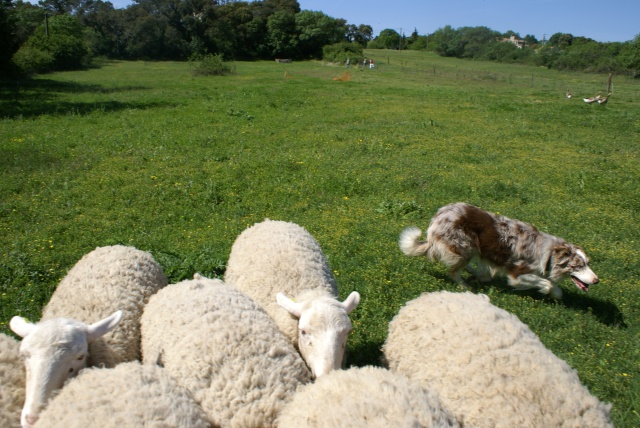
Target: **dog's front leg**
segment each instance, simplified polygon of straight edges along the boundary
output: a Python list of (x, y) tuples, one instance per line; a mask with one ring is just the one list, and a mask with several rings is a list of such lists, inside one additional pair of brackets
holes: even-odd
[(518, 290), (524, 290), (533, 288), (537, 289), (540, 293), (549, 295), (553, 298), (559, 300), (562, 298), (562, 290), (557, 285), (546, 279), (534, 274), (524, 274), (516, 277), (508, 275), (508, 284)]
[(479, 262), (477, 264), (477, 268), (475, 268), (470, 264), (465, 267), (465, 270), (471, 274), (473, 278), (480, 282), (489, 282), (492, 278), (492, 273), (490, 269), (485, 265)]
[(466, 288), (470, 288), (470, 285), (462, 278), (460, 270), (451, 270), (449, 274), (453, 281), (454, 281), (460, 286), (466, 289)]

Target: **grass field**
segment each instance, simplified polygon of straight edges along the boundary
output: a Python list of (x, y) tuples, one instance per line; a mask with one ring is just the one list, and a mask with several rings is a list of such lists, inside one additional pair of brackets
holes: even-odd
[[(279, 64), (272, 62), (237, 63), (237, 75), (225, 77), (193, 77), (187, 63), (109, 62), (88, 71), (58, 73), (0, 87), (0, 332), (9, 333), (8, 320), (16, 314), (39, 320), (40, 311), (67, 270), (94, 247), (121, 243), (152, 252), (173, 283), (197, 273), (222, 277), (232, 242), (242, 230), (266, 217), (296, 222), (311, 231), (326, 252), (344, 298), (354, 289), (362, 294), (362, 303), (352, 314), (354, 329), (349, 344), (351, 365), (378, 364), (389, 321), (404, 303), (426, 291), (459, 290), (442, 266), (402, 255), (396, 244), (399, 232), (409, 224), (425, 228), (439, 206), (462, 200), (529, 223), (584, 247), (601, 282), (584, 294), (568, 280), (562, 283), (566, 297), (559, 303), (532, 293), (514, 292), (501, 279), (475, 289), (489, 295), (493, 303), (521, 317), (550, 349), (576, 369), (583, 383), (600, 399), (613, 403), (613, 419), (618, 427), (640, 426), (640, 167), (640, 83), (618, 75), (613, 77), (613, 93), (607, 105), (587, 105), (581, 99), (606, 90), (607, 75), (565, 74), (541, 68), (444, 59), (424, 52), (366, 51), (376, 62), (375, 70), (350, 69), (350, 82), (333, 81), (346, 69), (317, 62)], [(568, 87), (575, 96), (569, 100), (563, 96)]]

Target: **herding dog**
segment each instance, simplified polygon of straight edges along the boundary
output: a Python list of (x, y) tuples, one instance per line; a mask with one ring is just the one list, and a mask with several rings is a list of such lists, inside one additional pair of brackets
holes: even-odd
[[(539, 231), (532, 225), (495, 214), (465, 203), (454, 203), (440, 208), (431, 221), (427, 233), (427, 241), (420, 241), (422, 231), (416, 227), (408, 227), (400, 234), (399, 245), (404, 254), (411, 256), (427, 255), (432, 261), (437, 260), (449, 267), (452, 279), (461, 285), (466, 285), (461, 275), (462, 268), (473, 274), (480, 281), (487, 281), (498, 274), (506, 275), (509, 285), (519, 290), (534, 288), (544, 294), (549, 294), (556, 299), (562, 299), (562, 290), (555, 284), (569, 275), (578, 288), (587, 292), (590, 285), (600, 282), (595, 273), (588, 267), (589, 259), (582, 249), (559, 238)], [(471, 262), (476, 262), (477, 268), (470, 266)]]

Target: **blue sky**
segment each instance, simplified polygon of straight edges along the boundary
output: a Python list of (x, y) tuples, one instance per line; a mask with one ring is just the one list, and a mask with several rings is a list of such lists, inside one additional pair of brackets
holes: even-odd
[[(484, 26), (503, 33), (511, 29), (523, 37), (528, 34), (534, 35), (539, 40), (558, 32), (587, 37), (602, 42), (625, 41), (632, 40), (640, 31), (640, 0), (515, 0), (511, 1), (501, 0), (354, 0), (335, 1), (319, 0), (298, 0), (302, 10), (320, 11), (334, 18), (342, 18), (352, 25), (367, 24), (372, 26), (376, 35), (382, 30), (389, 28), (410, 35), (415, 28), (422, 35), (431, 33), (447, 24), (455, 28), (467, 26)], [(132, 2), (128, 0), (109, 0), (117, 7), (125, 7)]]

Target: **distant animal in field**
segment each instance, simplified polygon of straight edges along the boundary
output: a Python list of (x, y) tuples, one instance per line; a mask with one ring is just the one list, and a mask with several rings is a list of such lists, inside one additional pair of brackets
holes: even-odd
[(568, 88), (565, 95), (567, 99), (571, 99), (572, 95), (569, 89)]
[(612, 93), (608, 93), (606, 96), (602, 96), (600, 92), (596, 96), (588, 98), (584, 98), (583, 101), (588, 104), (591, 104), (596, 102), (601, 105), (602, 105), (606, 104), (608, 100)]
[(399, 236), (399, 246), (403, 253), (410, 256), (424, 255), (449, 267), (452, 279), (462, 285), (467, 285), (461, 276), (461, 271), (466, 270), (472, 274), (480, 281), (487, 281), (498, 275), (506, 276), (509, 285), (519, 290), (535, 289), (556, 299), (562, 299), (562, 291), (556, 284), (568, 275), (580, 290), (588, 291), (590, 285), (599, 283), (597, 275), (589, 268), (589, 258), (581, 248), (555, 236), (539, 231), (532, 225), (495, 214), (465, 203), (454, 203), (440, 208), (432, 219), (426, 233), (426, 240), (420, 241), (422, 231), (416, 227), (407, 227)]

